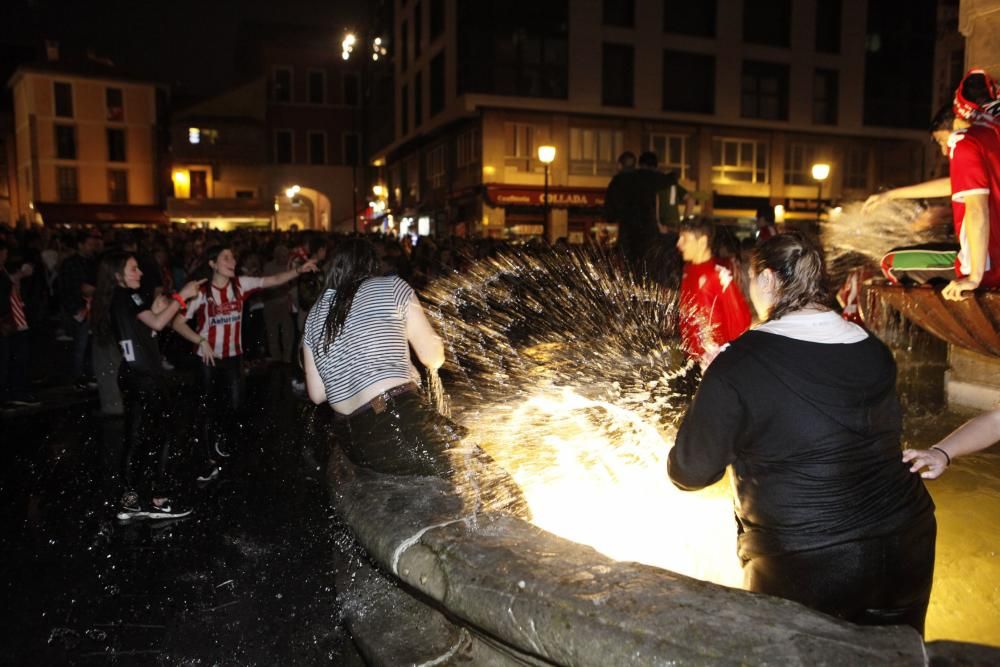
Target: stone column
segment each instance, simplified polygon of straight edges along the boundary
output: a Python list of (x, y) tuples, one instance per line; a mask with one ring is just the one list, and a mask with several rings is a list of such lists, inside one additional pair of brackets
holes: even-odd
[(960, 0), (959, 30), (966, 39), (965, 57), (966, 69), (975, 68), (984, 68), (995, 77), (1000, 73), (1000, 0)]

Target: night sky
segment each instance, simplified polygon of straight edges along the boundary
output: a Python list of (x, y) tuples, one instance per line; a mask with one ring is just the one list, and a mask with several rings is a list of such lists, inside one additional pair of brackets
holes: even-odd
[(0, 41), (8, 54), (17, 47), (37, 48), (46, 37), (83, 50), (91, 46), (98, 54), (110, 57), (123, 71), (170, 84), (175, 95), (194, 96), (214, 93), (232, 84), (238, 55), (235, 50), (238, 27), (243, 21), (318, 25), (329, 24), (331, 31), (331, 48), (339, 51), (340, 36), (343, 30), (356, 24), (362, 2), (338, 0), (3, 0)]

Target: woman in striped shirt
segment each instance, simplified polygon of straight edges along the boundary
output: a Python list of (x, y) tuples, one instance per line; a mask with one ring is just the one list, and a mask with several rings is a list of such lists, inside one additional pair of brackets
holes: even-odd
[(444, 346), (425, 315), (413, 289), (397, 276), (380, 276), (380, 265), (374, 246), (366, 239), (349, 239), (339, 244), (333, 253), (325, 290), (307, 316), (303, 345), (308, 395), (315, 404), (328, 403), (335, 411), (335, 431), (340, 445), (355, 464), (388, 474), (449, 476), (452, 468), (448, 451), (462, 438), (459, 427), (438, 415), (419, 393), (420, 376), (410, 359), (411, 346), (422, 364), (433, 371), (444, 363)]

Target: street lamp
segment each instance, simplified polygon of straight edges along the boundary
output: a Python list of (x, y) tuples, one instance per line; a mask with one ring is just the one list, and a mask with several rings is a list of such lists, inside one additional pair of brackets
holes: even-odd
[(549, 229), (549, 173), (550, 165), (555, 158), (556, 152), (556, 147), (549, 145), (541, 145), (538, 149), (537, 154), (539, 161), (544, 164), (544, 189), (543, 193), (544, 215), (544, 232), (547, 236)]
[(814, 163), (811, 168), (812, 176), (817, 182), (818, 186), (817, 199), (817, 221), (821, 220), (822, 204), (822, 183), (828, 178), (831, 168), (829, 163)]

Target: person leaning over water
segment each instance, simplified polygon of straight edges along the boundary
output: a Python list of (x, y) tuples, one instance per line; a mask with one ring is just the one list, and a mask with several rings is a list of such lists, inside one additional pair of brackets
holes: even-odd
[(325, 288), (306, 319), (303, 345), (307, 392), (314, 404), (329, 403), (335, 413), (335, 430), (339, 444), (353, 463), (387, 474), (448, 476), (452, 468), (447, 450), (462, 437), (457, 426), (440, 417), (424, 400), (419, 391), (420, 375), (410, 360), (411, 345), (422, 365), (436, 371), (444, 362), (444, 348), (411, 287), (397, 276), (383, 276), (375, 247), (366, 239), (350, 238), (337, 245), (331, 258)]
[(735, 491), (739, 555), (744, 567), (744, 586), (751, 591), (783, 597), (844, 620), (867, 625), (908, 624), (922, 633), (934, 569), (936, 524), (933, 503), (920, 478), (900, 464), (901, 410), (895, 390), (896, 370), (892, 355), (882, 342), (827, 308), (820, 250), (797, 231), (770, 238), (755, 249), (750, 270), (750, 296), (763, 323), (731, 343), (709, 367), (680, 428), (668, 461), (669, 478), (681, 489), (696, 490), (717, 482), (731, 465)]

